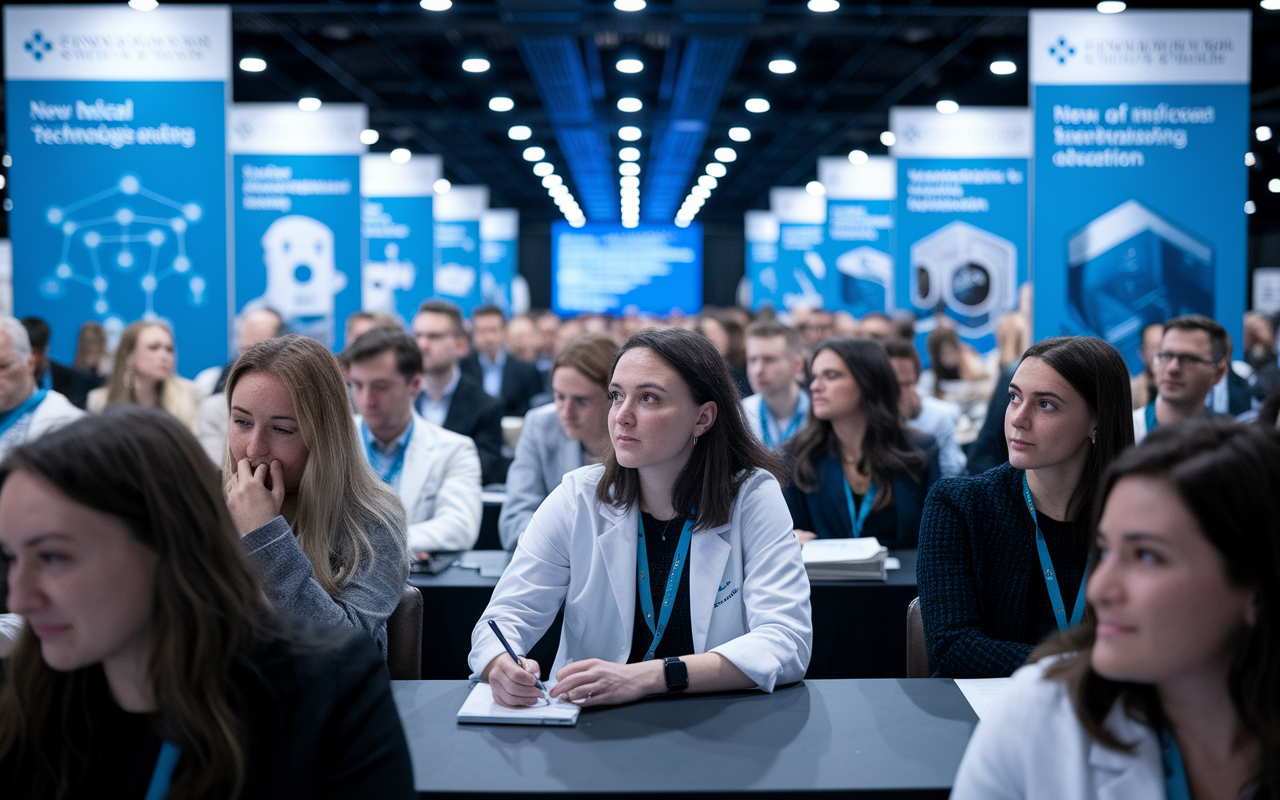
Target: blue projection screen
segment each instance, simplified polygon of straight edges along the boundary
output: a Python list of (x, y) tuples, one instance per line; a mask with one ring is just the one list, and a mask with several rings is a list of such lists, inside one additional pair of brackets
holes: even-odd
[(571, 316), (583, 313), (643, 313), (667, 315), (677, 311), (689, 314), (700, 312), (702, 305), (703, 231), (696, 222), (683, 229), (674, 225), (643, 225), (630, 229), (617, 224), (589, 224), (577, 229), (560, 220), (552, 225), (552, 307), (557, 314)]

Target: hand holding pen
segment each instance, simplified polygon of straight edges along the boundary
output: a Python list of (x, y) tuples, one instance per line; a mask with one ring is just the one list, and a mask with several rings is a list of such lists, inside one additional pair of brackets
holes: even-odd
[(489, 619), (489, 625), (508, 653), (495, 657), (486, 668), (481, 677), (490, 683), (495, 701), (504, 706), (515, 708), (533, 706), (541, 699), (550, 699), (546, 689), (539, 679), (540, 669), (536, 661), (518, 657), (494, 621)]

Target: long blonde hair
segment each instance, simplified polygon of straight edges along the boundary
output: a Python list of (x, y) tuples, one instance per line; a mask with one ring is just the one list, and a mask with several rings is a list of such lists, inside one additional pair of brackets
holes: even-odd
[[(407, 570), (408, 560), (406, 515), (397, 495), (371, 470), (358, 437), (337, 358), (317, 341), (298, 335), (287, 335), (266, 340), (243, 353), (233, 366), (226, 383), (228, 414), (237, 382), (248, 373), (262, 372), (274, 376), (287, 386), (309, 454), (300, 482), (295, 517), (289, 523), (313, 567), (317, 580), (330, 596), (337, 596), (375, 557), (367, 530), (370, 522), (392, 530)], [(230, 475), (236, 467), (228, 445), (223, 462), (223, 475)]]
[[(108, 381), (105, 406), (126, 403), (137, 404), (135, 385), (136, 378), (130, 361), (136, 349), (141, 333), (148, 328), (155, 327), (165, 331), (173, 342), (173, 331), (164, 323), (157, 320), (139, 320), (128, 325), (122, 333), (114, 357), (112, 373)], [(161, 382), (157, 395), (157, 405), (177, 418), (189, 427), (193, 425), (198, 409), (191, 395), (182, 385), (181, 379), (174, 375)]]

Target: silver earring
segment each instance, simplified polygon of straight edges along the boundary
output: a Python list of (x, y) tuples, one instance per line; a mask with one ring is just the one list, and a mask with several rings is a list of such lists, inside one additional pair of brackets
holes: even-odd
[(698, 439), (697, 435), (696, 437), (695, 435), (693, 438), (693, 445), (695, 445), (696, 446)]

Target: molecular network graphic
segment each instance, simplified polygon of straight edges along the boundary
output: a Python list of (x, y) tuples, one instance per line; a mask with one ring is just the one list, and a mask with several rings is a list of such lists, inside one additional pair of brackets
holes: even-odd
[[(124, 324), (113, 313), (108, 293), (114, 279), (122, 281), (122, 289), (135, 279), (145, 301), (144, 319), (158, 318), (155, 308), (155, 293), (162, 282), (175, 276), (185, 281), (190, 305), (196, 307), (203, 305), (207, 287), (206, 278), (194, 270), (186, 249), (185, 233), (190, 225), (200, 220), (203, 208), (197, 203), (180, 203), (144, 188), (138, 176), (126, 174), (114, 186), (62, 207), (50, 207), (45, 214), (48, 223), (61, 229), (63, 235), (60, 258), (52, 273), (40, 282), (40, 294), (51, 299), (63, 296), (70, 282), (90, 286), (97, 295), (92, 310), (109, 323)], [(141, 214), (134, 206), (150, 211), (149, 215)], [(166, 247), (172, 242), (177, 252)], [(104, 265), (113, 267), (110, 274)], [(162, 254), (174, 251), (172, 257)]]

